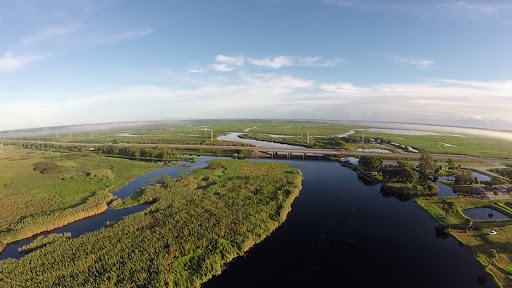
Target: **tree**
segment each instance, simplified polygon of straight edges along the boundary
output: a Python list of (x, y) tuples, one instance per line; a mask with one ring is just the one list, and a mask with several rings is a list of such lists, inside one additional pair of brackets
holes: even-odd
[(417, 178), (417, 174), (411, 169), (407, 167), (399, 167), (395, 166), (393, 167), (386, 167), (382, 168), (382, 172), (383, 180), (386, 182), (412, 183), (416, 182)]
[(498, 191), (494, 190), (493, 193), (495, 197), (494, 196), (494, 200), (496, 200), (496, 198), (499, 194)]
[(420, 158), (420, 162), (418, 165), (419, 174), (422, 181), (426, 181), (428, 177), (429, 172), (433, 170), (435, 168), (435, 164), (431, 154), (429, 153), (422, 153), (421, 157)]
[(458, 185), (460, 184), (464, 185), (469, 184), (473, 184), (473, 182), (474, 180), (472, 171), (468, 169), (463, 169), (461, 172), (456, 175), (455, 174), (455, 179), (454, 184)]
[(473, 220), (469, 218), (466, 218), (465, 222), (466, 228), (466, 233), (470, 227), (471, 228), (473, 224)]
[(492, 261), (496, 259), (498, 255), (497, 251), (494, 249), (490, 249), (490, 250), (487, 256), (488, 258), (488, 262), (487, 266), (489, 266), (492, 262)]
[(362, 156), (359, 160), (359, 166), (365, 170), (367, 171), (374, 172), (379, 171), (381, 168), (383, 163), (381, 159), (377, 157), (367, 156)]
[(452, 214), (456, 212), (456, 207), (455, 203), (451, 201), (443, 200), (442, 210), (445, 212), (445, 217), (447, 218), (452, 215)]
[(413, 169), (414, 167), (414, 165), (408, 161), (406, 160), (398, 160), (397, 162), (397, 166), (401, 168), (408, 168)]
[(453, 160), (450, 158), (448, 158), (447, 162), (448, 168), (453, 170), (455, 168), (455, 164)]

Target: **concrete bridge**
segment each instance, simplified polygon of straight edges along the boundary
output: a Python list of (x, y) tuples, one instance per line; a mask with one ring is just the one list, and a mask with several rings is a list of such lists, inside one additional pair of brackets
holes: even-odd
[(321, 159), (328, 156), (337, 156), (341, 153), (338, 151), (326, 149), (305, 149), (283, 148), (278, 148), (256, 147), (250, 147), (250, 150), (257, 151), (268, 155), (272, 158), (284, 158), (288, 159), (297, 158), (302, 160), (315, 158)]

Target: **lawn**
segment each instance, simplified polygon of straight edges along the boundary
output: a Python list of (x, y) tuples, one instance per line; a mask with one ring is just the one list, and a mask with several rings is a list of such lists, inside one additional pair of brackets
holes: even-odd
[[(488, 207), (498, 211), (512, 218), (512, 201), (505, 202), (481, 200), (469, 198), (451, 198), (447, 200), (455, 204), (456, 211), (448, 215), (444, 212), (442, 206), (445, 202), (441, 199), (435, 198), (416, 199), (416, 204), (426, 211), (441, 224), (450, 227), (449, 232), (456, 238), (470, 248), (477, 259), (495, 278), (498, 283), (503, 287), (512, 287), (512, 247), (510, 244), (512, 241), (512, 220), (484, 221), (473, 221), (473, 228), (467, 231), (465, 223), (467, 217), (462, 214), (462, 210), (480, 207)], [(490, 255), (491, 248), (497, 251), (497, 256), (494, 260)], [(489, 230), (494, 230), (498, 233), (495, 235), (488, 235)]]

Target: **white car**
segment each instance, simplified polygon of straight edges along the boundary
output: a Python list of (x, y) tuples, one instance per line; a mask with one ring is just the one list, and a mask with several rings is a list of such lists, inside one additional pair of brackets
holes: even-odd
[(490, 230), (488, 233), (488, 235), (495, 235), (497, 232), (493, 230)]

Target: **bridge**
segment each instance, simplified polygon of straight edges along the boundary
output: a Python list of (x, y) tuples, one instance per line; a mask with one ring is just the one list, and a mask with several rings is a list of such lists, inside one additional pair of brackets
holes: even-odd
[[(384, 159), (406, 159), (414, 161), (420, 159), (421, 153), (398, 152), (386, 153), (381, 153), (358, 151), (349, 151), (329, 149), (303, 148), (279, 148), (269, 147), (247, 146), (235, 146), (227, 145), (221, 146), (213, 145), (191, 144), (143, 144), (137, 143), (131, 144), (121, 143), (119, 144), (111, 144), (112, 146), (121, 147), (129, 146), (142, 147), (146, 147), (150, 148), (155, 147), (171, 148), (200, 149), (239, 150), (243, 150), (254, 151), (266, 154), (273, 158), (282, 155), (288, 159), (296, 155), (304, 159), (308, 157), (317, 157), (336, 156), (342, 158), (344, 157), (377, 156)], [(494, 164), (495, 160), (464, 155), (450, 154), (432, 154), (434, 159), (445, 161), (449, 158), (455, 161), (468, 162), (474, 162)], [(5, 142), (16, 142), (41, 143), (71, 146), (76, 146), (97, 147), (107, 145), (103, 143), (89, 143), (67, 142), (45, 141), (21, 140), (5, 140)]]

